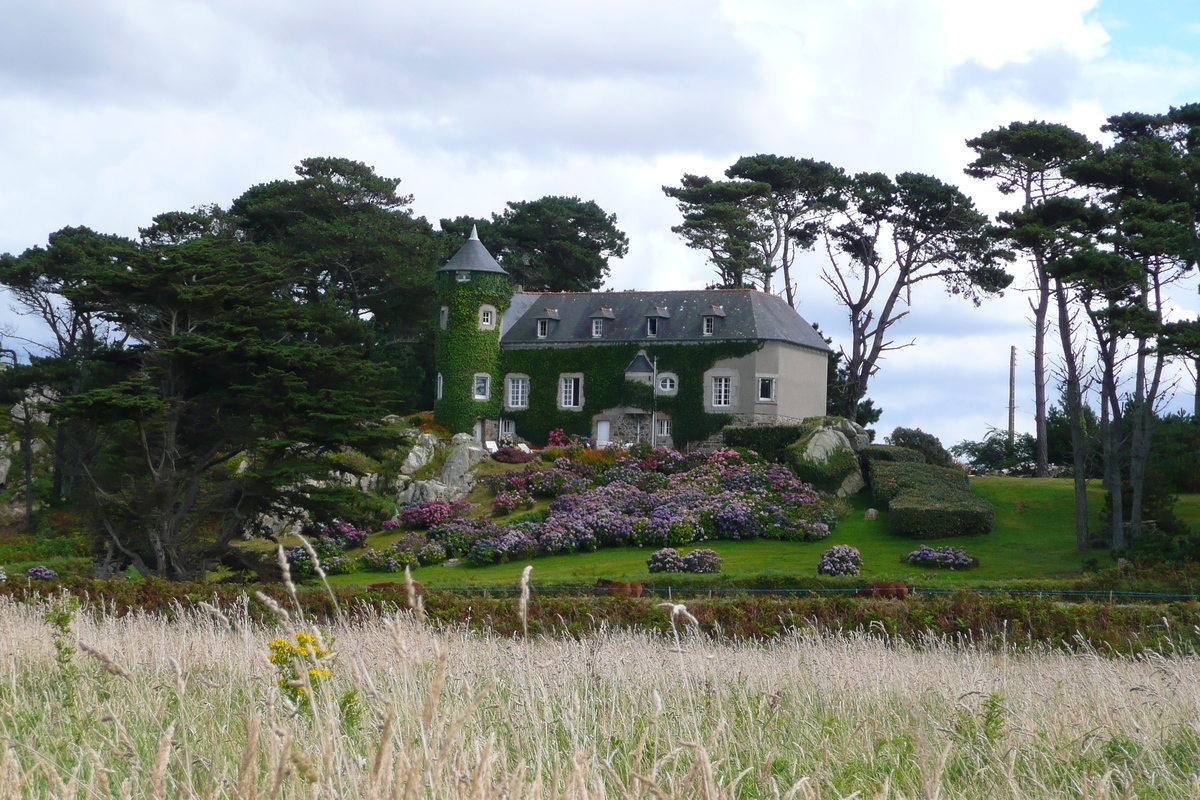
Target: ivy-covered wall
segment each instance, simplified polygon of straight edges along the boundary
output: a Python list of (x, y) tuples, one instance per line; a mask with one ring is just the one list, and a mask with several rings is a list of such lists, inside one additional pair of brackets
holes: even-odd
[[(492, 395), (498, 400), (503, 389), (503, 375), (509, 373), (530, 375), (529, 408), (522, 411), (512, 410), (500, 412), (505, 419), (514, 419), (518, 435), (536, 443), (545, 443), (549, 432), (557, 428), (583, 436), (591, 436), (593, 416), (608, 409), (626, 406), (650, 410), (655, 406), (651, 386), (624, 379), (625, 370), (640, 349), (645, 349), (650, 359), (658, 358), (658, 371), (674, 373), (678, 378), (678, 392), (673, 396), (658, 396), (657, 410), (669, 414), (672, 421), (672, 438), (677, 447), (706, 439), (732, 421), (731, 415), (707, 413), (704, 406), (704, 373), (720, 360), (745, 356), (760, 349), (761, 342), (728, 342), (647, 345), (639, 342), (572, 347), (505, 350), (500, 355), (499, 381)], [(577, 411), (558, 410), (559, 375), (563, 373), (583, 373), (583, 407)]]
[[(513, 292), (507, 275), (493, 272), (472, 272), (470, 281), (458, 282), (453, 271), (437, 273), (438, 305), (449, 307), (448, 322), (445, 330), (438, 329), (435, 338), (435, 363), (443, 378), (443, 392), (440, 400), (435, 401), (434, 412), (436, 421), (447, 426), (454, 433), (471, 433), (478, 418), (496, 419), (500, 416), (504, 374), (500, 370), (500, 327), (498, 318), (492, 330), (481, 330), (477, 322), (480, 306), (491, 305), (502, 315), (509, 308)], [(474, 376), (477, 372), (491, 374), (491, 398), (486, 401), (474, 400)]]

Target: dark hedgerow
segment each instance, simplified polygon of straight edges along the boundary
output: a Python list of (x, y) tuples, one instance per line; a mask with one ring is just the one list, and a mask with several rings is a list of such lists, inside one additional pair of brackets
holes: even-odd
[(785, 462), (785, 449), (811, 430), (807, 425), (763, 425), (761, 426), (728, 426), (722, 432), (724, 443), (731, 447), (747, 448), (754, 451), (767, 460), (780, 463)]

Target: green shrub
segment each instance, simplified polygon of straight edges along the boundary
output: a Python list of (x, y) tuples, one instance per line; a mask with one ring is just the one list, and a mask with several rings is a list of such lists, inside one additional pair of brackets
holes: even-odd
[(994, 526), (994, 510), (989, 502), (968, 492), (950, 491), (941, 485), (907, 490), (891, 501), (887, 522), (888, 533), (922, 539), (936, 539), (954, 536), (991, 534)]
[(921, 452), (910, 448), (892, 445), (880, 445), (872, 444), (860, 452), (860, 456), (865, 460), (872, 461), (926, 463), (926, 459)]
[(822, 463), (811, 460), (804, 455), (809, 443), (809, 438), (805, 437), (786, 447), (784, 463), (790, 467), (799, 479), (812, 485), (820, 491), (831, 493), (836, 492), (848, 476), (859, 470), (858, 458), (849, 448), (839, 447), (829, 453), (827, 462)]
[(875, 461), (873, 465), (872, 495), (877, 505), (885, 510), (889, 509), (892, 500), (907, 491), (925, 489), (931, 487), (940, 487), (951, 493), (961, 493), (970, 494), (969, 479), (966, 473), (960, 469), (948, 468), (921, 463), (905, 462), (890, 462)]
[(888, 529), (890, 533), (917, 538), (940, 538), (963, 535), (978, 535), (990, 533), (994, 526), (994, 510), (989, 502), (970, 492), (969, 479), (963, 470), (913, 462), (877, 461), (872, 462), (872, 494), (876, 504), (888, 510)]
[(927, 463), (945, 467), (952, 467), (955, 463), (952, 456), (942, 445), (938, 438), (919, 429), (912, 429), (897, 427), (885, 440), (887, 444), (911, 449), (922, 453)]
[(781, 463), (785, 461), (785, 451), (787, 447), (810, 431), (812, 427), (805, 425), (765, 425), (752, 427), (744, 426), (728, 426), (723, 431), (723, 441), (728, 446), (752, 449), (767, 460)]
[(872, 485), (873, 479), (871, 473), (873, 462), (925, 463), (925, 457), (918, 451), (898, 446), (873, 444), (858, 453), (864, 478), (868, 486)]

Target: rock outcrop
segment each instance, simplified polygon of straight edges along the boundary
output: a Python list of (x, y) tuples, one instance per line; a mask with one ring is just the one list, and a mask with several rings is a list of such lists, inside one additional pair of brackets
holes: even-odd
[(835, 417), (819, 417), (805, 420), (805, 425), (812, 428), (787, 448), (788, 463), (802, 480), (811, 483), (820, 490), (845, 497), (858, 493), (866, 486), (857, 454), (870, 445), (870, 436), (862, 426), (843, 418)]

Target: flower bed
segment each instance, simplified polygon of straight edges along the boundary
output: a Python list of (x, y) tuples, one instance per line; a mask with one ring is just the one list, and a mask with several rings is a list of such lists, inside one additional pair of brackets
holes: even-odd
[(606, 468), (585, 449), (579, 449), (580, 460), (564, 452), (551, 467), (539, 465), (495, 477), (490, 484), (499, 500), (507, 491), (554, 497), (544, 522), (523, 523), (519, 532), (507, 528), (467, 547), (466, 559), (475, 564), (499, 563), (517, 558), (592, 551), (604, 547), (641, 546), (658, 548), (683, 546), (693, 542), (723, 539), (768, 538), (812, 542), (827, 537), (837, 518), (811, 487), (801, 482), (783, 465), (772, 464), (728, 450), (685, 456), (673, 450), (645, 448), (620, 455)]
[[(459, 557), (476, 566), (549, 555), (589, 552), (608, 547), (676, 548), (703, 541), (766, 538), (793, 541), (816, 541), (828, 537), (837, 515), (812, 487), (798, 481), (788, 468), (730, 450), (685, 455), (671, 450), (645, 447), (628, 451), (589, 449), (583, 441), (567, 440), (552, 463), (531, 463), (523, 469), (493, 476), (487, 484), (494, 494), (493, 515), (501, 516), (532, 507), (538, 497), (552, 499), (548, 509), (518, 519), (503, 527), (490, 519), (465, 516), (466, 503), (426, 502), (403, 509), (400, 520), (409, 527), (426, 528), (383, 550), (369, 550), (358, 559), (358, 569), (389, 572)], [(711, 549), (703, 548), (679, 557), (683, 571), (720, 572), (721, 558)], [(305, 576), (306, 557), (296, 553), (293, 562), (298, 573)]]
[(926, 545), (922, 545), (916, 550), (900, 558), (902, 563), (908, 563), (918, 566), (959, 570), (979, 566), (979, 560), (968, 555), (963, 548), (948, 546), (932, 548)]

